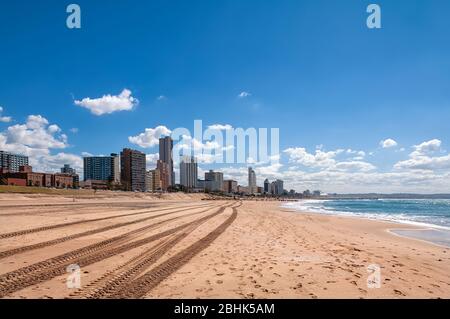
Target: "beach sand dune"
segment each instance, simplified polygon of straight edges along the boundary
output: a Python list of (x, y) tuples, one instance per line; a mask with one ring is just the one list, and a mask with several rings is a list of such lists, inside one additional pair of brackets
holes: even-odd
[(55, 196), (28, 197), (9, 194), (0, 197), (0, 297), (5, 298), (450, 298), (450, 249), (429, 243), (399, 236), (387, 231), (392, 228), (409, 230), (413, 227), (368, 220), (294, 212), (280, 207), (280, 202), (236, 201), (202, 201), (200, 196), (190, 197), (185, 196), (158, 198), (105, 196), (99, 199), (92, 198), (72, 200)]

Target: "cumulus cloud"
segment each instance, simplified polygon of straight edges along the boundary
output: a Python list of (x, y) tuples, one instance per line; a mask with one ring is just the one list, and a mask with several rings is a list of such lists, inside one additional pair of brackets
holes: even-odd
[(325, 168), (334, 166), (336, 162), (335, 157), (345, 151), (340, 149), (339, 150), (326, 152), (320, 149), (316, 149), (315, 154), (308, 153), (306, 149), (302, 147), (295, 148), (289, 148), (283, 151), (288, 154), (290, 162), (299, 164), (303, 165), (307, 167), (316, 167)]
[(242, 92), (238, 95), (238, 99), (239, 98), (243, 99), (242, 98), (250, 97), (252, 94), (249, 92), (244, 91)]
[(167, 97), (163, 95), (161, 95), (156, 98), (158, 101), (162, 101), (167, 100)]
[(296, 148), (288, 148), (283, 152), (289, 156), (289, 163), (294, 164), (296, 169), (300, 169), (297, 165), (301, 165), (309, 169), (317, 169), (323, 171), (359, 172), (367, 172), (375, 170), (376, 168), (373, 164), (363, 161), (366, 154), (364, 151), (357, 151), (350, 149), (345, 150), (343, 149), (339, 149), (332, 151), (323, 151), (322, 148), (318, 149), (316, 148), (315, 153), (308, 153), (306, 149), (302, 147), (298, 147)]
[(137, 145), (143, 148), (150, 148), (156, 145), (158, 145), (159, 141), (159, 138), (163, 136), (167, 136), (171, 134), (171, 130), (164, 126), (158, 126), (155, 128), (146, 128), (144, 132), (136, 136), (130, 136), (128, 139), (130, 143)]
[(418, 145), (413, 145), (414, 151), (408, 156), (411, 157), (407, 160), (398, 162), (394, 166), (395, 169), (429, 170), (433, 171), (436, 170), (441, 170), (450, 169), (450, 154), (445, 156), (431, 156), (435, 153), (441, 150), (441, 146), (442, 142), (438, 139), (434, 139), (429, 141), (424, 142)]
[(71, 128), (69, 131), (74, 134), (78, 133), (79, 131), (79, 129), (77, 128)]
[(55, 124), (50, 124), (47, 119), (40, 115), (30, 115), (25, 123), (11, 126), (0, 133), (0, 149), (11, 152), (24, 155), (29, 157), (29, 161), (35, 171), (52, 172), (58, 171), (64, 164), (69, 164), (79, 171), (82, 169), (82, 158), (77, 155), (62, 152), (55, 154), (51, 154), (51, 150), (56, 149), (65, 149), (68, 145), (67, 136), (63, 134), (61, 128)]
[(12, 121), (12, 118), (9, 116), (2, 116), (3, 110), (4, 110), (2, 106), (0, 106), (0, 123), (8, 123)]
[(376, 169), (376, 167), (370, 163), (365, 162), (361, 161), (349, 161), (345, 162), (339, 162), (335, 164), (334, 169), (338, 170), (347, 171), (362, 171), (362, 172), (374, 170)]
[(432, 139), (434, 140), (427, 141), (422, 143), (418, 145), (414, 145), (413, 147), (415, 152), (411, 153), (411, 157), (424, 156), (424, 155), (439, 151), (442, 143), (441, 141), (437, 139)]
[(396, 141), (390, 138), (388, 138), (388, 139), (380, 141), (380, 146), (383, 148), (390, 148), (395, 147), (399, 144)]
[(100, 98), (96, 98), (92, 99), (88, 97), (81, 100), (75, 100), (74, 104), (83, 107), (90, 110), (92, 114), (94, 114), (98, 116), (106, 114), (110, 114), (119, 111), (129, 111), (140, 102), (132, 96), (132, 92), (128, 89), (124, 89), (119, 95), (105, 95)]
[(159, 153), (154, 153), (156, 154), (146, 154), (146, 161), (147, 165), (156, 165), (156, 164), (159, 159)]
[(58, 149), (62, 149), (67, 147), (67, 136), (64, 134), (59, 134), (61, 130), (57, 125), (47, 125), (49, 124), (48, 120), (40, 115), (29, 115), (26, 124), (19, 124), (8, 127), (6, 131), (1, 134), (5, 137), (5, 142), (10, 148), (14, 148), (16, 146), (23, 151), (27, 151), (27, 149), (47, 149), (51, 148)]

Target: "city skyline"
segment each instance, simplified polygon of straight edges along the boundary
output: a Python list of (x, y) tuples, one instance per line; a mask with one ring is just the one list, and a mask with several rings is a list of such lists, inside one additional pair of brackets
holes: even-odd
[[(268, 164), (249, 157), (246, 164), (213, 164), (208, 157), (199, 159), (198, 170), (200, 177), (211, 168), (224, 173), (224, 179), (233, 179), (246, 186), (249, 165), (255, 170), (258, 185), (262, 185), (265, 178), (284, 180), (286, 189), (320, 189), (326, 192), (351, 193), (440, 193), (450, 190), (449, 71), (450, 45), (445, 35), (450, 23), (445, 14), (450, 8), (450, 4), (442, 1), (404, 4), (399, 2), (379, 1), (383, 11), (383, 29), (370, 31), (366, 26), (366, 4), (286, 1), (281, 4), (260, 3), (256, 1), (188, 4), (180, 1), (170, 4), (158, 1), (144, 3), (137, 8), (126, 7), (127, 15), (123, 16), (125, 5), (79, 1), (83, 14), (83, 25), (81, 30), (68, 30), (65, 26), (65, 8), (43, 3), (30, 3), (25, 10), (19, 3), (10, 3), (0, 14), (3, 33), (0, 87), (0, 150), (27, 155), (33, 168), (42, 172), (57, 171), (65, 164), (69, 164), (79, 172), (83, 171), (83, 156), (117, 153), (124, 147), (145, 152), (148, 169), (156, 167), (159, 138), (180, 127), (192, 128), (193, 120), (202, 119), (205, 127), (280, 128), (280, 158)], [(213, 147), (213, 140), (198, 141), (203, 150)], [(179, 181), (179, 163), (174, 163), (173, 169)], [(117, 49), (118, 35), (124, 40)], [(105, 13), (109, 19), (95, 19)]]

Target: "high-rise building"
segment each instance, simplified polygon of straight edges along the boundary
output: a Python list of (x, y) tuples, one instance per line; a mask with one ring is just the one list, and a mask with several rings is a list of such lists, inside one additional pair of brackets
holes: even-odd
[(146, 183), (147, 191), (154, 192), (162, 190), (161, 183), (161, 178), (159, 169), (155, 169), (147, 172), (146, 177)]
[(169, 136), (165, 136), (167, 137), (160, 138), (159, 141), (159, 158), (162, 162), (167, 164), (168, 166), (169, 171), (170, 175), (169, 182), (169, 186), (174, 186), (175, 184), (175, 176), (173, 166), (173, 141), (171, 137)]
[(223, 190), (223, 173), (219, 172), (214, 172), (213, 170), (209, 170), (211, 171), (205, 173), (205, 189), (206, 191), (215, 192), (222, 192)]
[(167, 191), (170, 185), (171, 181), (171, 179), (170, 166), (166, 163), (161, 160), (158, 160), (157, 163), (157, 170), (159, 171), (161, 184), (161, 190), (166, 191)]
[(264, 193), (269, 194), (270, 192), (270, 183), (268, 179), (267, 178), (264, 182)]
[(26, 166), (29, 165), (29, 160), (27, 156), (20, 155), (11, 153), (10, 152), (0, 151), (0, 170), (7, 172), (6, 171), (13, 173), (19, 172), (19, 168), (22, 166)]
[(250, 167), (248, 169), (248, 190), (249, 194), (256, 194), (257, 192), (256, 179), (256, 175), (254, 170)]
[(120, 159), (118, 155), (113, 153), (109, 156), (94, 156), (84, 157), (84, 181), (93, 180), (98, 181), (111, 182), (116, 184), (120, 184)]
[(278, 196), (283, 195), (284, 191), (284, 182), (281, 180), (277, 179), (277, 180), (271, 183), (271, 194), (276, 195)]
[(198, 166), (196, 158), (192, 156), (185, 156), (181, 159), (180, 166), (180, 184), (186, 188), (187, 189), (192, 189), (196, 188), (197, 184), (198, 174)]
[(139, 151), (126, 148), (121, 152), (121, 158), (120, 162), (121, 166), (121, 181), (123, 186), (126, 191), (139, 191), (143, 192), (146, 188), (145, 184), (146, 168), (146, 155)]
[(92, 156), (83, 158), (84, 166), (84, 181), (90, 180), (103, 181), (112, 181), (113, 176), (112, 169), (112, 157), (108, 156)]
[(119, 155), (115, 153), (111, 153), (112, 163), (111, 161), (112, 167), (111, 172), (112, 170), (112, 176), (111, 181), (116, 184), (120, 184), (121, 179), (121, 175), (120, 170), (121, 172), (120, 163), (120, 157)]
[(152, 192), (153, 190), (153, 176), (152, 171), (148, 171), (146, 172), (145, 181), (145, 190), (148, 192)]

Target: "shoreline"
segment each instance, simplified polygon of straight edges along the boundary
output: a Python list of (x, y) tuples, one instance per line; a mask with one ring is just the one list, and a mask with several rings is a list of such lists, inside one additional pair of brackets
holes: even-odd
[[(422, 222), (418, 222), (411, 220), (405, 220), (391, 219), (380, 217), (365, 216), (364, 213), (345, 212), (343, 211), (335, 212), (331, 210), (312, 210), (307, 207), (301, 207), (297, 208), (285, 203), (280, 205), (281, 208), (291, 210), (294, 212), (330, 216), (358, 219), (379, 222), (392, 223), (399, 226), (387, 228), (385, 230), (394, 235), (426, 242), (435, 245), (447, 248), (450, 248), (450, 228), (445, 226)], [(319, 200), (315, 199), (310, 200), (306, 199), (307, 200), (300, 200), (297, 202), (311, 202), (324, 201), (328, 199)], [(403, 227), (408, 226), (407, 230), (398, 227)]]

